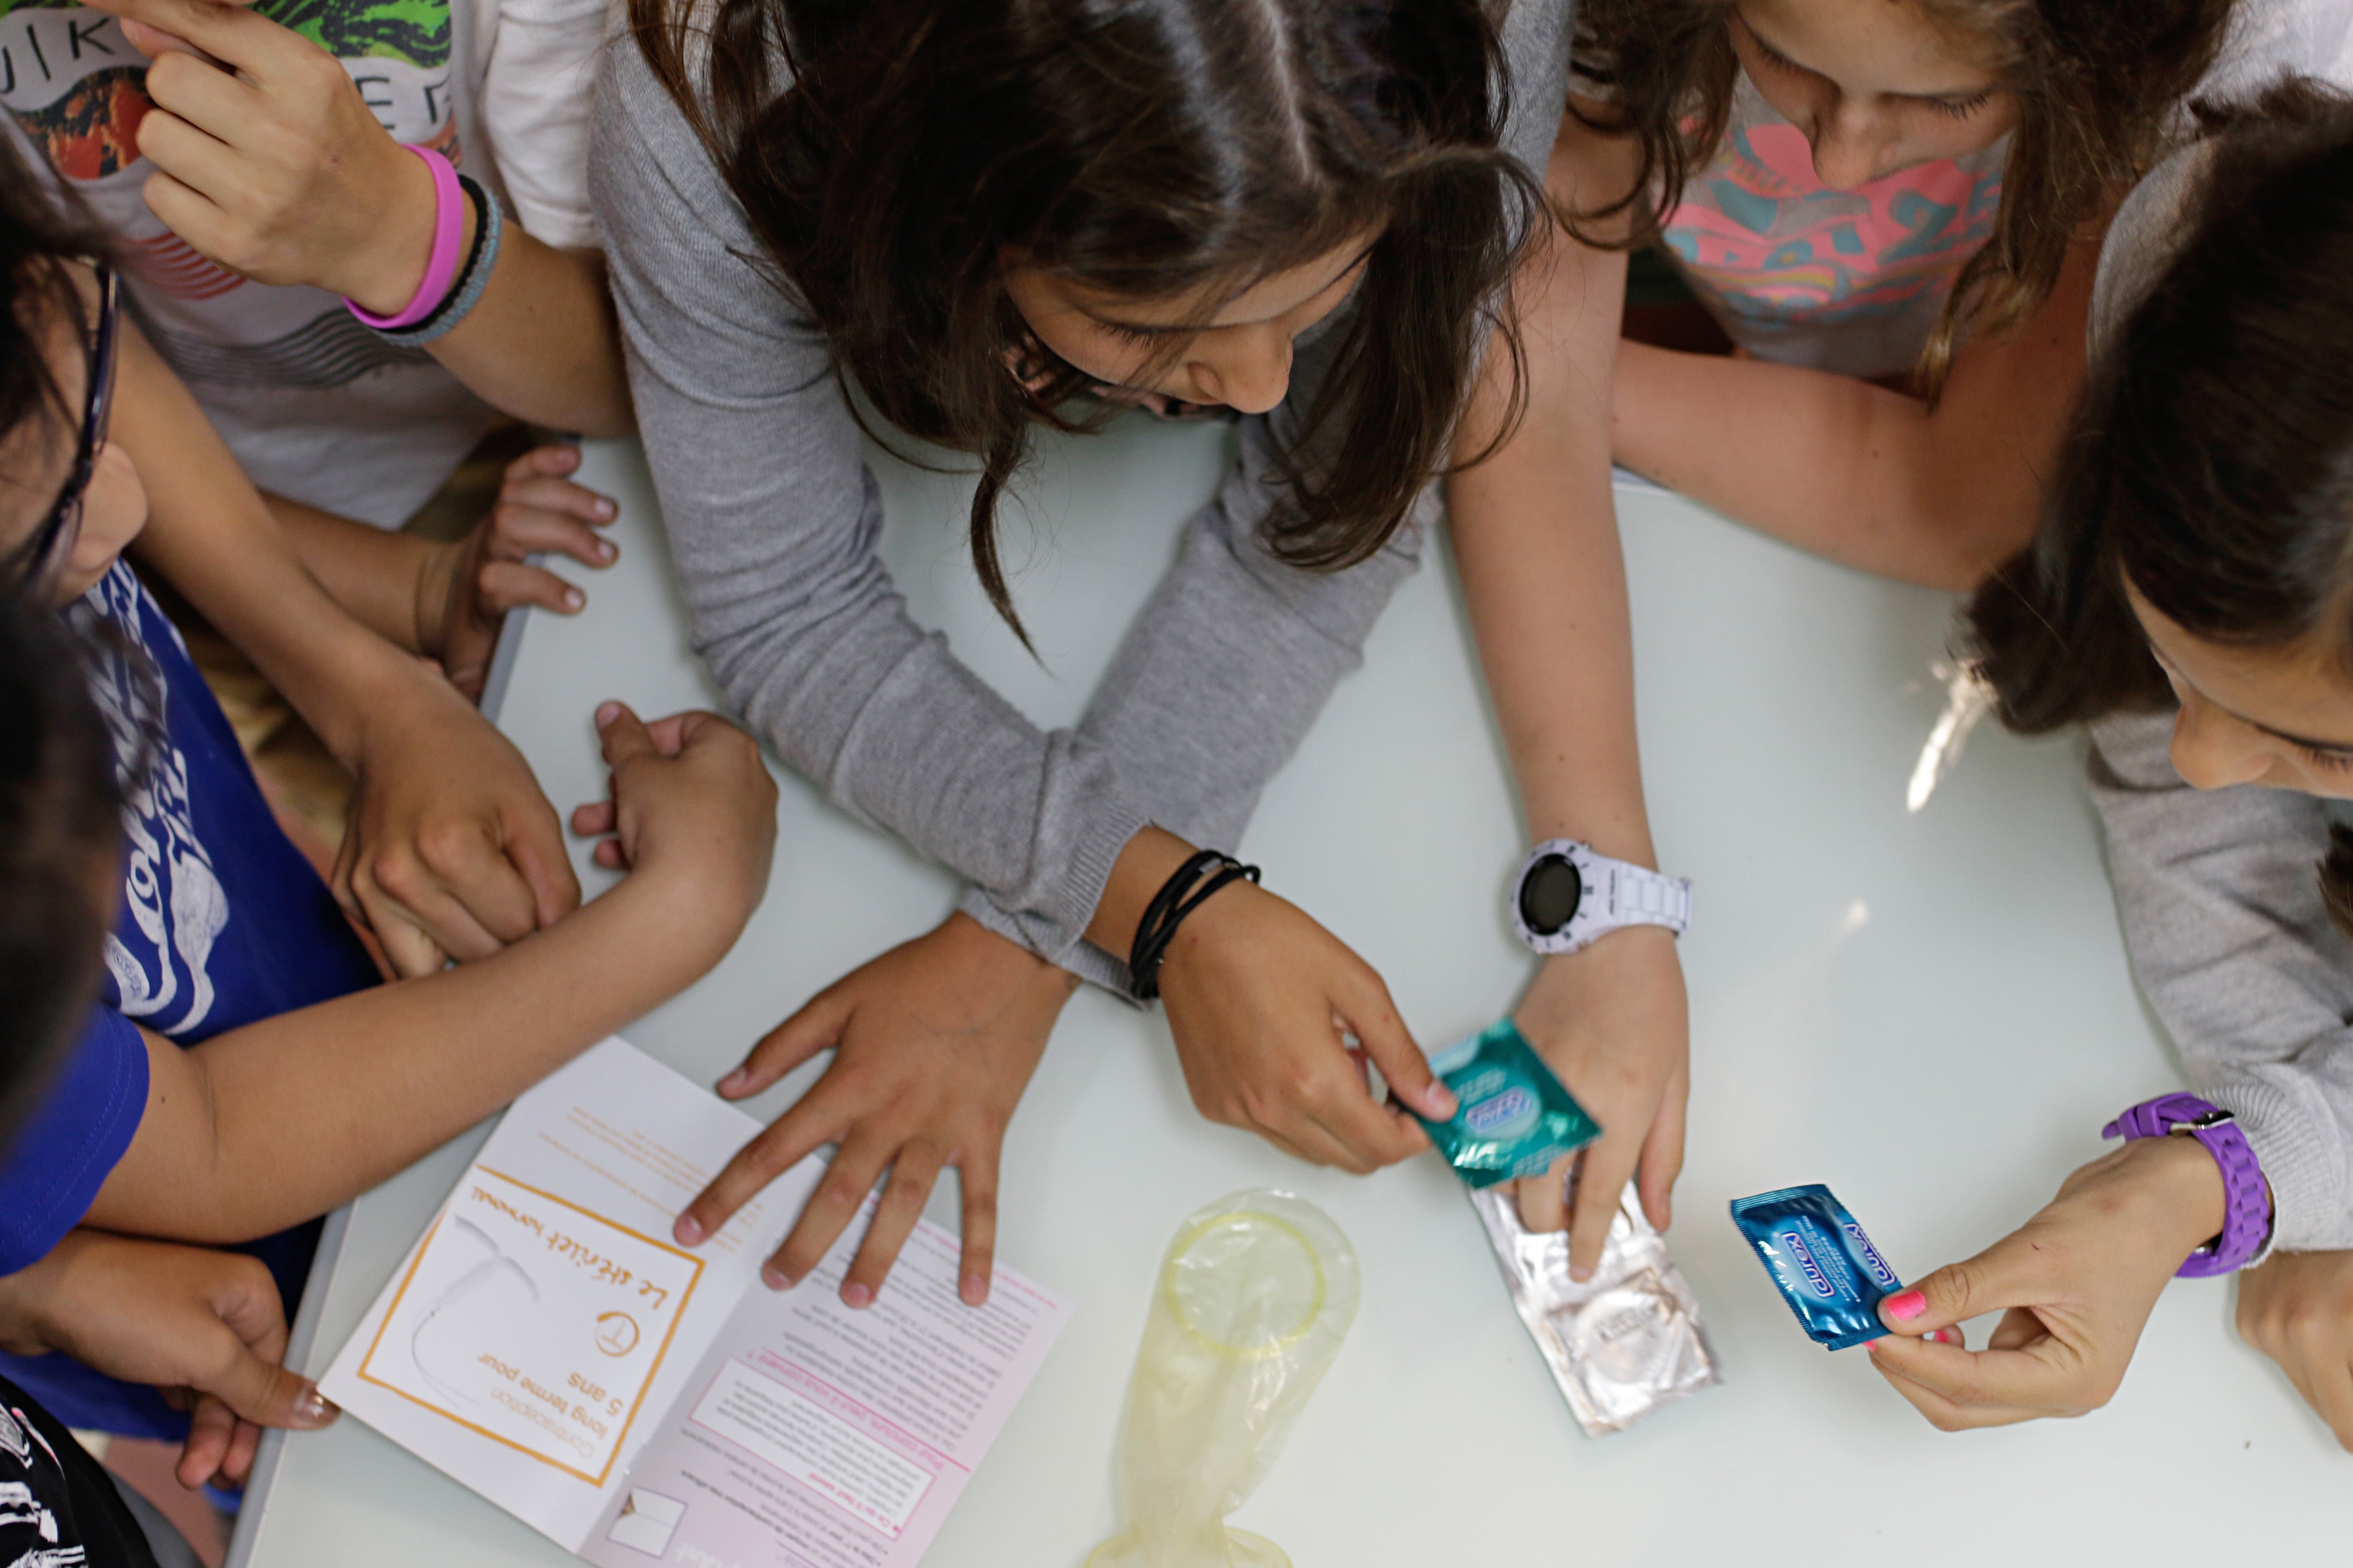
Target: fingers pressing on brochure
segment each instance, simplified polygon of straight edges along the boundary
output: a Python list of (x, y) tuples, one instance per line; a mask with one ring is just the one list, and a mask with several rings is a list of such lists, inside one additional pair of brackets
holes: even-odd
[(963, 1237), (959, 1295), (970, 1306), (987, 1300), (993, 1263), (998, 1163), (1004, 1135), (1075, 978), (959, 912), (928, 934), (887, 952), (825, 990), (757, 1044), (744, 1064), (717, 1086), (722, 1097), (737, 1100), (761, 1092), (823, 1050), (836, 1053), (825, 1074), (770, 1127), (745, 1145), (680, 1218), (674, 1235), (683, 1246), (698, 1246), (769, 1182), (828, 1142), (839, 1145), (828, 1173), (763, 1275), (773, 1289), (790, 1288), (814, 1269), (887, 1171), (890, 1183), (839, 1291), (845, 1303), (862, 1307), (873, 1301), (943, 1169), (955, 1167), (963, 1194)]
[(2236, 1322), (2242, 1339), (2279, 1364), (2299, 1393), (2328, 1425), (2342, 1447), (2353, 1451), (2353, 1251), (2335, 1250), (2281, 1254), (2240, 1274)]
[(534, 554), (562, 554), (593, 570), (609, 566), (618, 558), (618, 547), (597, 533), (618, 515), (615, 501), (569, 479), (581, 462), (577, 446), (558, 444), (536, 448), (517, 458), (506, 469), (499, 500), (488, 517), (464, 538), (439, 546), (419, 582), (417, 618), (419, 644), (440, 661), (452, 685), (479, 702), (506, 614), (527, 605), (570, 616), (587, 605), (586, 592), (530, 560)]
[[(1569, 1230), (1572, 1276), (1582, 1282), (1599, 1263), (1626, 1183), (1636, 1181), (1646, 1218), (1662, 1232), (1671, 1224), (1671, 1192), (1683, 1161), (1689, 1081), (1687, 1000), (1674, 936), (1661, 927), (1636, 926), (1612, 932), (1581, 952), (1547, 957), (1515, 1012), (1515, 1021), (1557, 1077), (1605, 1131), (1599, 1139), (1543, 1177), (1521, 1182), (1518, 1195), (1522, 1223), (1531, 1231)], [(1566, 1177), (1572, 1161), (1582, 1161), (1571, 1214)]]
[[(2158, 1296), (2188, 1256), (2222, 1229), (2224, 1192), (2214, 1161), (2205, 1149), (2189, 1139), (2150, 1138), (2136, 1142), (2072, 1173), (2053, 1201), (2019, 1230), (1966, 1262), (1945, 1266), (1880, 1304), (1890, 1335), (1869, 1343), (1881, 1373), (1935, 1426), (1948, 1431), (2086, 1413), (2105, 1404), (2119, 1386)], [(2004, 1314), (1983, 1351), (1922, 1340), (1971, 1318), (1998, 1310)]]
[(331, 884), (346, 913), (375, 934), (397, 976), (412, 978), (438, 972), (447, 960), (480, 959), (553, 923), (579, 905), (579, 887), (565, 852), (560, 823), (517, 750), (446, 682), (416, 667), (417, 676), (367, 707), (358, 746), (357, 790)]

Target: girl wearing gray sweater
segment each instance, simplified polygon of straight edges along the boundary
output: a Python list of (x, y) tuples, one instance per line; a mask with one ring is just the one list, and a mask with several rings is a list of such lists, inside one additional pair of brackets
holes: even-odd
[[(2073, 1173), (2046, 1209), (1973, 1259), (1937, 1270), (1882, 1309), (1894, 1337), (1873, 1344), (1882, 1372), (1940, 1427), (1975, 1426), (2090, 1410), (2117, 1388), (2158, 1294), (2170, 1278), (2242, 1268), (2237, 1321), (2353, 1449), (2353, 843), (2345, 803), (2353, 799), (2353, 104), (2308, 86), (2279, 88), (2230, 130), (2178, 153), (2139, 186), (2112, 228), (2094, 304), (2094, 374), (2037, 542), (1980, 590), (1970, 610), (1973, 637), (2008, 724), (2031, 733), (2090, 721), (2090, 771), (2126, 942), (2139, 984), (2179, 1046), (2192, 1090), (2132, 1108), (2106, 1131), (2124, 1145)], [(1925, 1338), (1997, 1309), (2006, 1314), (1982, 1352)]]

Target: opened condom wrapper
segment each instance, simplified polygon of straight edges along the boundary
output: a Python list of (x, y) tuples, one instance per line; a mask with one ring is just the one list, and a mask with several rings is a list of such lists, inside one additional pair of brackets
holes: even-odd
[(1759, 1257), (1810, 1337), (1833, 1352), (1886, 1335), (1876, 1312), (1881, 1299), (1902, 1287), (1899, 1279), (1850, 1214), (1825, 1185), (1815, 1184), (1732, 1200), (1731, 1217)]
[(1345, 1236), (1321, 1210), (1289, 1194), (1261, 1189), (1232, 1194), (1187, 1216), (1164, 1255), (1130, 1386), (1115, 1477), (1124, 1529), (1090, 1553), (1086, 1568), (1289, 1568), (1290, 1559), (1276, 1544), (1223, 1523), (1262, 1480), (1353, 1322), (1359, 1298), (1358, 1260)]
[(1692, 1292), (1660, 1236), (1642, 1213), (1634, 1185), (1624, 1190), (1599, 1264), (1588, 1281), (1571, 1279), (1567, 1232), (1533, 1233), (1523, 1227), (1513, 1194), (1500, 1187), (1474, 1190), (1469, 1194), (1492, 1242), (1513, 1303), (1582, 1429), (1594, 1437), (1623, 1430), (1659, 1406), (1687, 1397), (1722, 1381)]
[(1454, 1091), (1459, 1103), (1453, 1118), (1442, 1122), (1419, 1118), (1428, 1135), (1466, 1184), (1477, 1189), (1546, 1172), (1557, 1160), (1599, 1137), (1601, 1129), (1559, 1082), (1512, 1021), (1508, 1017), (1430, 1058), (1430, 1069)]

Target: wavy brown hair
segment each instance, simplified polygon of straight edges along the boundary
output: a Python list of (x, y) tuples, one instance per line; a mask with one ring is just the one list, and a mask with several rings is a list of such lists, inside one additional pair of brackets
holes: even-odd
[[(2168, 119), (2194, 90), (2220, 52), (2234, 0), (1909, 0), (1937, 27), (1979, 52), (2019, 103), (1994, 234), (1963, 268), (1922, 356), (1917, 379), (1931, 390), (1940, 385), (1964, 332), (1994, 333), (2023, 321), (2052, 291), (2073, 240), (2155, 162)], [(1622, 214), (1632, 220), (1628, 247), (1656, 243), (1691, 174), (1712, 156), (1725, 133), (1739, 68), (1728, 33), (1735, 0), (1582, 0), (1575, 47), (1578, 72), (1609, 90), (1614, 111), (1606, 120), (1577, 113), (1593, 129), (1638, 140), (1640, 178), (1625, 198), (1566, 218), (1577, 233)]]
[[(1166, 299), (1211, 284), (1242, 288), (1379, 230), (1323, 386), (1287, 440), (1283, 492), (1264, 530), (1273, 553), (1302, 567), (1335, 570), (1367, 559), (1391, 537), (1426, 482), (1445, 469), (1482, 339), (1542, 206), (1541, 187), (1498, 146), (1504, 113), (1500, 44), (1479, 0), (630, 0), (637, 39), (655, 72), (698, 130), (782, 278), (829, 342), (836, 370), (895, 429), (980, 460), (969, 528), (974, 562), (992, 602), (1017, 627), (995, 541), (996, 506), (1027, 453), (1031, 427), (1089, 428), (1101, 417), (1066, 410), (1089, 378), (1040, 352), (1001, 285), (1006, 258), (1121, 298)], [(1044, 363), (1045, 374), (1018, 377), (1008, 367)]]
[[(2277, 89), (2221, 131), (2185, 223), (2185, 243), (2099, 355), (2036, 541), (1980, 587), (1968, 611), (1968, 636), (2006, 725), (2031, 734), (2124, 711), (2163, 710), (2171, 694), (2125, 595), (2127, 581), (2161, 614), (2203, 641), (2283, 651), (2321, 637), (2353, 679), (2353, 101), (2300, 83)], [(2337, 829), (2321, 873), (2330, 916), (2353, 934), (2353, 839)]]

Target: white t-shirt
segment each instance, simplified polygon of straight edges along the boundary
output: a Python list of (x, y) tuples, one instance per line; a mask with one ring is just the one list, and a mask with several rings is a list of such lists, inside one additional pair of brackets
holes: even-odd
[[(143, 91), (144, 59), (123, 39), (114, 17), (83, 7), (0, 3), (0, 100), (20, 153), (73, 190), (116, 237), (132, 307), (142, 327), (192, 389), (257, 486), (382, 526), (398, 526), (435, 492), (491, 423), (494, 412), (423, 352), (396, 348), (359, 323), (337, 297), (315, 289), (265, 286), (238, 278), (194, 251), (147, 209), (142, 188), (153, 169), (136, 151), (137, 124), (151, 105)], [(607, 34), (607, 0), (258, 0), (256, 12), (280, 20), (337, 56), (393, 137), (444, 151), (543, 242), (568, 247), (598, 243), (586, 184), (587, 121), (596, 53)]]

